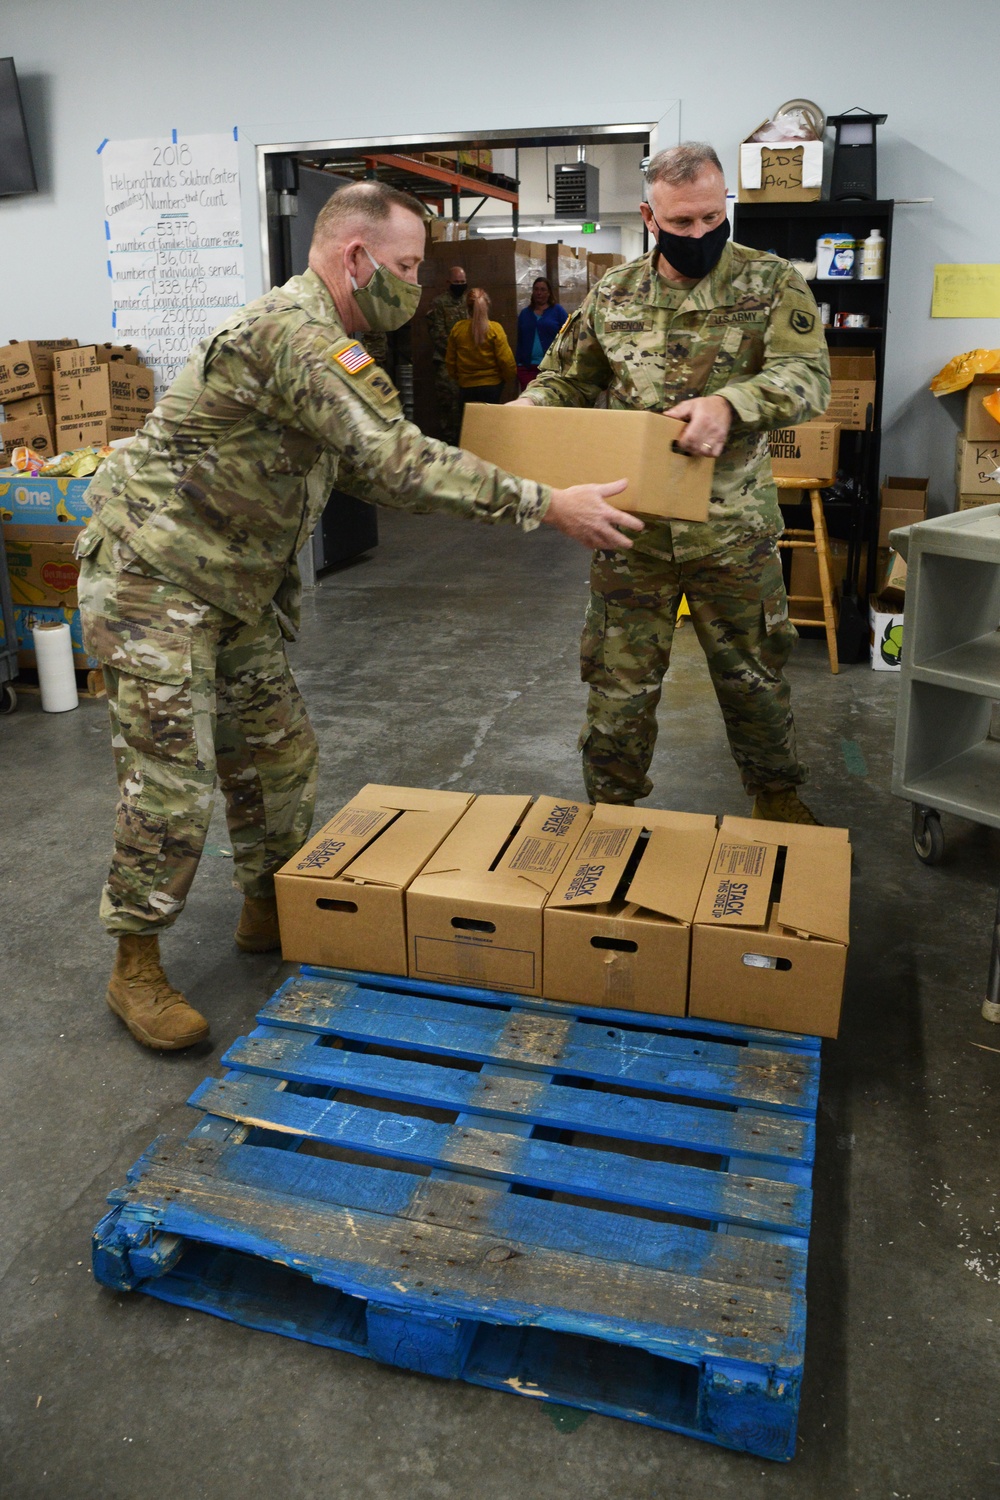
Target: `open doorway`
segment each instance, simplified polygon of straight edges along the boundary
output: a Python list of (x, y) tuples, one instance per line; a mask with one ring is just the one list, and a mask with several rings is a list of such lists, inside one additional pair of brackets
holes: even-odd
[[(519, 313), (529, 304), (536, 279), (549, 279), (557, 307), (569, 315), (580, 305), (594, 281), (612, 265), (644, 253), (647, 234), (638, 207), (642, 194), (642, 167), (657, 129), (656, 121), (639, 122), (402, 138), (314, 141), (257, 147), (263, 260), (273, 286), (305, 271), (315, 217), (332, 192), (347, 182), (382, 180), (422, 201), (429, 215), (427, 253), (420, 277), (424, 290), (417, 316), (398, 333), (366, 337), (366, 345), (397, 386), (406, 416), (430, 435), (454, 442), (459, 438), (456, 409), (447, 396), (440, 347), (440, 321), (430, 316), (434, 302), (442, 300), (451, 266), (462, 266), (469, 286), (483, 285), (491, 300), (490, 317), (502, 327), (512, 350), (517, 347)], [(317, 531), (312, 558), (317, 571), (370, 549), (377, 537), (374, 511), (335, 494)]]

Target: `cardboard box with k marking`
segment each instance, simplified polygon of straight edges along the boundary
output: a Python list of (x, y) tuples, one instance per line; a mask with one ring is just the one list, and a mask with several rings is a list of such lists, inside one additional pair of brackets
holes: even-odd
[(598, 807), (547, 903), (544, 915), (544, 991), (546, 998), (677, 1016), (686, 1015), (692, 923), (716, 840), (716, 821), (713, 816), (604, 805)]
[(394, 974), (406, 974), (407, 950), (404, 890), (475, 800), (472, 794), (368, 784), (275, 875), (283, 958), (292, 961)]
[(542, 996), (543, 908), (591, 820), (591, 806), (571, 800), (539, 797), (480, 795), (411, 885), (407, 894), (410, 975)]
[(835, 1038), (838, 1032), (849, 937), (851, 851), (847, 830), (724, 817), (694, 919), (688, 1015)]

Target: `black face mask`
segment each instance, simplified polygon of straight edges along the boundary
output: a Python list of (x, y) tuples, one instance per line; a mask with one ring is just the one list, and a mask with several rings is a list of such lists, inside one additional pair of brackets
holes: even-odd
[(662, 230), (654, 217), (653, 221), (658, 231), (657, 245), (660, 252), (678, 274), (685, 278), (700, 280), (715, 267), (730, 236), (730, 226), (728, 218), (723, 218), (719, 225), (699, 237), (678, 235)]
[(449, 283), (449, 289), (451, 294), (456, 300), (466, 293), (467, 287), (465, 283)]

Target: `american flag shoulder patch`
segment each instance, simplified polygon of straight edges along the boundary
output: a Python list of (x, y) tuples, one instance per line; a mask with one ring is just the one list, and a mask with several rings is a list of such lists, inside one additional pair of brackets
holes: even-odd
[(375, 362), (373, 358), (361, 344), (355, 341), (331, 356), (349, 374), (354, 375)]

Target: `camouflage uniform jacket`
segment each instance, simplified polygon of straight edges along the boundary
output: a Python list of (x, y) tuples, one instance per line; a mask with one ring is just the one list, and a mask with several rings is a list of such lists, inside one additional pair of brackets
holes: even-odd
[(828, 354), (814, 299), (803, 280), (787, 262), (771, 254), (729, 242), (713, 272), (689, 289), (664, 280), (655, 269), (658, 251), (609, 271), (596, 285), (553, 342), (526, 397), (537, 405), (592, 406), (604, 391), (611, 410), (663, 410), (696, 396), (721, 395), (734, 407), (734, 421), (722, 455), (717, 461), (708, 523), (650, 523), (636, 544), (642, 551), (688, 561), (724, 549), (749, 537), (780, 534), (782, 523), (764, 432), (823, 413), (830, 395)]
[(100, 528), (121, 539), (158, 574), (243, 621), (256, 624), (272, 601), (295, 623), (300, 589), (295, 560), (335, 485), (357, 497), (414, 512), (441, 511), (485, 521), (510, 521), (532, 530), (546, 512), (550, 492), (545, 486), (512, 477), (486, 462), (427, 437), (403, 419), (396, 389), (359, 343), (345, 333), (328, 290), (311, 270), (243, 308), (198, 346), (133, 443), (115, 453), (100, 469), (87, 492)]
[(444, 361), (451, 329), (460, 321), (469, 316), (465, 296), (454, 298), (447, 290), (432, 301), (427, 313), (427, 325), (432, 347), (433, 360), (440, 362)]

